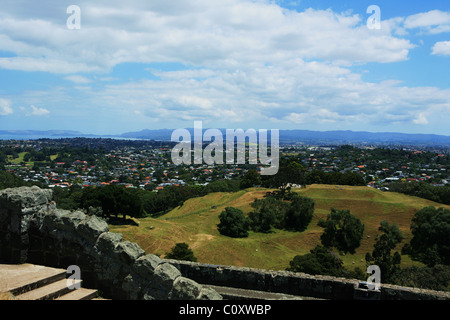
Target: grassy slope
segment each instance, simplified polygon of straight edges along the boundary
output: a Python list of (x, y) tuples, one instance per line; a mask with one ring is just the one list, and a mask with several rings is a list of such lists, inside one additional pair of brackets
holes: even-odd
[[(250, 237), (242, 239), (235, 239), (220, 235), (217, 230), (218, 216), (226, 206), (231, 206), (241, 209), (246, 214), (251, 211), (250, 203), (256, 198), (262, 198), (267, 190), (254, 188), (240, 191), (236, 193), (214, 193), (200, 198), (190, 199), (182, 206), (157, 219), (149, 218), (140, 219), (140, 226), (111, 226), (111, 231), (123, 233), (125, 239), (138, 243), (146, 252), (164, 256), (178, 242), (186, 242), (193, 250), (199, 262), (252, 267), (265, 269), (284, 270), (295, 255), (307, 253), (320, 242), (320, 236), (323, 229), (317, 226), (318, 219), (327, 217), (331, 207), (338, 209), (348, 209), (365, 224), (364, 236), (361, 245), (354, 255), (347, 254), (341, 257), (347, 267), (352, 268), (358, 266), (365, 269), (364, 257), (366, 252), (371, 252), (380, 222), (385, 219), (391, 223), (397, 222), (406, 239), (398, 246), (398, 250), (411, 239), (410, 221), (416, 211), (426, 206), (447, 207), (427, 200), (396, 193), (384, 192), (372, 188), (326, 185), (312, 185), (305, 189), (296, 190), (299, 194), (313, 198), (315, 202), (315, 214), (307, 230), (301, 233), (281, 230), (268, 234), (250, 232)], [(412, 261), (406, 256), (402, 256), (402, 265), (406, 266), (417, 263)]]

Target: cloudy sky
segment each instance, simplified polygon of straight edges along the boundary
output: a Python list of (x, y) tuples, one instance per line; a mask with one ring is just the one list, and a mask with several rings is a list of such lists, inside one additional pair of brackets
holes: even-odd
[[(41, 1), (1, 0), (0, 19), (0, 130), (78, 130), (86, 133), (112, 134), (149, 129), (192, 127), (194, 120), (201, 120), (205, 128), (297, 129), (450, 134), (450, 4), (448, 0), (431, 1), (339, 0), (135, 0), (129, 1), (107, 0), (45, 0)], [(369, 22), (377, 22), (377, 11), (368, 11), (368, 6), (376, 4), (380, 10), (380, 29)], [(79, 21), (76, 11), (67, 10), (72, 4), (80, 8)]]

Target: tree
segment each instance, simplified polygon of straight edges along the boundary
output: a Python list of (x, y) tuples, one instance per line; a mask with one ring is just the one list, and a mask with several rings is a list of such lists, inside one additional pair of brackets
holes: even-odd
[(321, 242), (326, 247), (334, 247), (345, 253), (354, 253), (356, 248), (359, 247), (364, 231), (364, 226), (359, 219), (352, 215), (349, 210), (337, 210), (332, 208), (325, 222), (322, 218), (319, 222), (318, 225), (324, 228), (324, 232), (321, 236)]
[(450, 266), (442, 265), (438, 264), (432, 267), (426, 266), (422, 267), (413, 266), (405, 268), (402, 268), (392, 275), (390, 281), (393, 284), (409, 287), (413, 287), (426, 289), (440, 291), (449, 291), (450, 279)]
[(395, 248), (398, 243), (402, 241), (403, 236), (397, 224), (390, 224), (386, 221), (382, 221), (378, 230), (382, 232), (381, 234), (377, 234), (376, 241), (372, 254), (367, 253), (365, 258), (368, 265), (374, 264), (379, 266), (383, 282), (389, 282), (394, 273), (399, 270), (399, 266), (401, 262), (401, 256), (397, 251), (393, 254), (390, 252)]
[(194, 255), (193, 251), (189, 248), (188, 244), (184, 243), (177, 243), (166, 256), (167, 259), (183, 260), (196, 262), (198, 260), (197, 259)]
[(305, 230), (311, 221), (314, 213), (314, 208), (315, 204), (313, 199), (296, 195), (293, 199), (286, 213), (285, 218), (285, 228), (291, 230), (300, 231), (300, 232)]
[(337, 276), (341, 276), (345, 271), (342, 260), (334, 254), (328, 249), (322, 246), (318, 245), (313, 249), (309, 253), (304, 255), (298, 255), (294, 257), (292, 261), (290, 261), (290, 267), (286, 270), (296, 272), (301, 272), (309, 274), (315, 274)]
[(216, 226), (218, 226), (218, 231), (223, 235), (231, 237), (238, 238), (247, 237), (248, 235), (249, 224), (246, 218), (241, 210), (233, 207), (226, 207), (224, 211), (219, 215), (220, 223)]
[(290, 190), (289, 184), (303, 184), (304, 180), (304, 174), (305, 170), (303, 166), (298, 162), (294, 160), (290, 159), (282, 158), (280, 160), (279, 169), (276, 175), (266, 177), (265, 175), (263, 182), (266, 187), (272, 187), (280, 189), (282, 196), (286, 191)]
[(277, 192), (271, 192), (266, 194), (265, 198), (261, 199), (255, 199), (251, 206), (255, 209), (250, 212), (248, 217), (251, 229), (256, 232), (269, 232), (272, 227), (280, 229), (283, 229), (295, 231), (304, 231), (310, 222), (314, 212), (314, 201), (309, 198), (300, 196), (296, 193), (289, 191), (283, 195), (277, 189)]
[(112, 215), (118, 216), (120, 213), (125, 220), (127, 214), (132, 217), (142, 217), (145, 213), (142, 199), (143, 197), (138, 194), (138, 190), (131, 189), (127, 189), (122, 186), (116, 185), (108, 185), (108, 186), (97, 188), (93, 188), (89, 187), (82, 190), (79, 195), (79, 202), (81, 207), (88, 209), (91, 207), (100, 207), (102, 211), (108, 218)]
[(240, 182), (240, 188), (243, 189), (244, 189), (256, 186), (261, 184), (261, 180), (260, 176), (257, 171), (258, 170), (253, 169), (249, 169), (244, 176)]
[(448, 265), (450, 262), (450, 210), (444, 208), (426, 207), (416, 212), (412, 219), (410, 228), (412, 232), (413, 236), (410, 242), (411, 255), (429, 266), (433, 266), (440, 263)]
[(249, 214), (249, 221), (251, 229), (256, 232), (262, 232), (266, 233), (269, 232), (272, 226), (276, 228), (284, 228), (285, 222), (284, 223), (285, 214), (289, 207), (289, 203), (281, 201), (274, 197), (270, 196), (262, 199), (255, 199), (251, 205), (254, 209)]

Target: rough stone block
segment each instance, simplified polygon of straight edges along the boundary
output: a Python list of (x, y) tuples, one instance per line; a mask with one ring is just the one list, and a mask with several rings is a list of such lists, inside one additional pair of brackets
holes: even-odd
[(190, 279), (181, 276), (176, 278), (173, 284), (172, 290), (169, 294), (169, 299), (176, 300), (192, 300), (196, 299), (199, 295), (202, 288), (198, 283)]
[(97, 252), (97, 254), (104, 254), (108, 255), (112, 253), (116, 248), (119, 243), (123, 241), (123, 235), (119, 233), (108, 232), (104, 232), (98, 237), (97, 242), (94, 248)]
[(214, 290), (210, 288), (206, 287), (202, 287), (202, 288), (200, 291), (200, 293), (197, 298), (199, 300), (222, 300), (223, 298), (221, 295)]
[(123, 262), (130, 263), (134, 263), (134, 261), (145, 254), (144, 250), (140, 248), (140, 246), (135, 243), (128, 241), (123, 241), (119, 243), (118, 243), (115, 249), (115, 250), (120, 256), (123, 261)]
[(109, 231), (109, 227), (107, 223), (103, 220), (96, 216), (91, 216), (84, 220), (79, 223), (76, 229), (79, 234), (87, 240), (94, 243), (101, 234)]
[(137, 273), (145, 279), (150, 279), (154, 275), (154, 271), (158, 265), (162, 263), (162, 259), (155, 255), (149, 254), (148, 255), (142, 256), (137, 259), (134, 265), (134, 268)]

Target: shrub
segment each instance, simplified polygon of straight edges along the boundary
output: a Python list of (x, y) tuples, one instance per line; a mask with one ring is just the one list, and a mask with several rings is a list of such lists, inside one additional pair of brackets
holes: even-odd
[(232, 207), (226, 207), (224, 211), (219, 215), (220, 223), (216, 226), (218, 226), (218, 231), (223, 235), (231, 237), (238, 238), (247, 237), (248, 233), (249, 225), (247, 219), (244, 215), (242, 211), (236, 208)]

